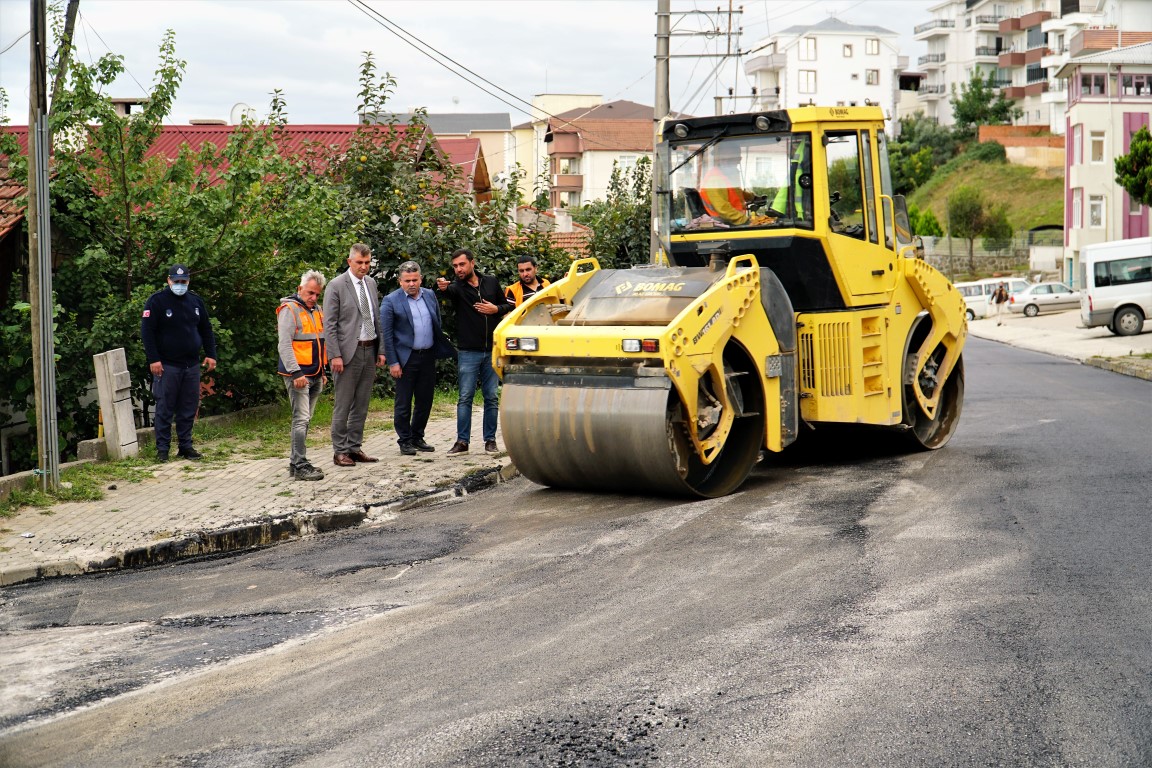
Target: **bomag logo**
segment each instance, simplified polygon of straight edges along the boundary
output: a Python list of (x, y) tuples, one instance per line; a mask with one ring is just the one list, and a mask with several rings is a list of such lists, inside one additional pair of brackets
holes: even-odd
[(847, 108), (831, 108), (830, 112), (833, 117), (847, 117), (850, 113)]
[(622, 294), (631, 289), (634, 286), (631, 282), (627, 280), (620, 284), (615, 287), (615, 293), (618, 295)]
[(635, 285), (632, 289), (633, 294), (642, 293), (662, 293), (679, 292), (684, 289), (685, 282), (649, 282)]

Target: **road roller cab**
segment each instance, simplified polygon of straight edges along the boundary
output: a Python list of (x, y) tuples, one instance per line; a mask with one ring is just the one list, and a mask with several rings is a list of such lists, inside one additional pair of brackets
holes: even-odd
[(667, 121), (658, 147), (659, 185), (654, 199), (662, 249), (654, 264), (625, 270), (600, 270), (593, 259), (577, 261), (567, 275), (511, 313), (496, 331), (493, 362), (503, 381), (503, 437), (513, 461), (528, 478), (550, 486), (715, 496), (732, 492), (743, 482), (762, 450), (780, 452), (804, 429), (827, 424), (856, 424), (900, 430), (916, 448), (938, 448), (949, 440), (959, 417), (963, 396), (962, 349), (966, 331), (963, 300), (940, 273), (916, 257), (902, 198), (892, 195), (881, 109), (807, 107), (794, 110)]

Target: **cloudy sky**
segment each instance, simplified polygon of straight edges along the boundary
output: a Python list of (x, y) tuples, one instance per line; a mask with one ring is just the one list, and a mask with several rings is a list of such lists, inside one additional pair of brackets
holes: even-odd
[[(124, 55), (126, 72), (109, 93), (115, 97), (141, 96), (152, 86), (159, 45), (166, 28), (175, 30), (177, 55), (188, 63), (171, 122), (185, 123), (194, 118), (228, 119), (235, 104), (246, 104), (265, 116), (271, 91), (278, 88), (285, 93), (290, 123), (343, 123), (353, 119), (357, 105), (358, 72), (364, 51), (372, 51), (380, 72), (392, 72), (399, 84), (392, 103), (398, 112), (422, 105), (432, 112), (508, 112), (514, 124), (525, 121), (526, 103), (537, 93), (594, 93), (605, 98), (654, 103), (655, 0), (81, 0), (76, 40), (79, 59), (93, 61), (109, 51)], [(901, 35), (901, 52), (913, 61), (926, 49), (912, 40), (912, 27), (929, 19), (929, 0), (737, 0), (740, 49), (749, 50), (769, 34), (796, 24), (817, 22), (833, 14), (850, 23), (883, 26)], [(0, 86), (7, 91), (11, 122), (27, 122), (29, 0), (0, 0)], [(698, 114), (711, 113), (713, 97), (731, 87), (747, 95), (748, 81), (734, 65), (713, 72), (717, 59), (678, 59), (673, 62), (670, 93), (673, 109)], [(693, 12), (674, 18), (677, 32), (712, 30), (728, 21), (714, 12), (727, 0), (672, 0), (673, 11)], [(724, 50), (725, 38), (710, 34), (673, 37), (673, 54), (705, 54)]]

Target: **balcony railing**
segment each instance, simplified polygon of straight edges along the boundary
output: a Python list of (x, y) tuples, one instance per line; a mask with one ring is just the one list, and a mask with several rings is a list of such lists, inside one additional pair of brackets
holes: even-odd
[(938, 53), (934, 54), (927, 54), (918, 58), (918, 64), (923, 65), (931, 63), (940, 63), (945, 61), (946, 57), (945, 53)]
[(1009, 78), (994, 78), (987, 81), (990, 87), (999, 88), (1005, 88), (1012, 85), (1012, 80)]
[(975, 24), (980, 25), (984, 24), (989, 25), (998, 25), (1005, 17), (997, 15), (977, 15), (975, 18)]
[(955, 27), (955, 20), (937, 19), (914, 27), (914, 34), (919, 34), (930, 31), (934, 29), (947, 29)]
[(1000, 53), (995, 47), (989, 46), (980, 46), (975, 49), (975, 56), (985, 56), (989, 57), (996, 56)]
[(942, 85), (922, 85), (918, 90), (918, 94), (931, 95), (940, 95), (947, 92), (946, 86), (941, 84)]

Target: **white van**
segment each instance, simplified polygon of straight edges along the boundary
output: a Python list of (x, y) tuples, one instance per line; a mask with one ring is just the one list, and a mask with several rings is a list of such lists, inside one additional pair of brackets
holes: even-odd
[(1006, 283), (1009, 294), (1015, 293), (1028, 287), (1031, 283), (1023, 278), (992, 278), (971, 282), (954, 283), (954, 286), (964, 298), (967, 307), (966, 312), (968, 320), (972, 320), (986, 317), (992, 312), (991, 297), (1000, 283)]
[(1139, 335), (1146, 320), (1152, 316), (1152, 236), (1087, 245), (1081, 250), (1081, 319), (1084, 327), (1106, 326), (1117, 336)]

